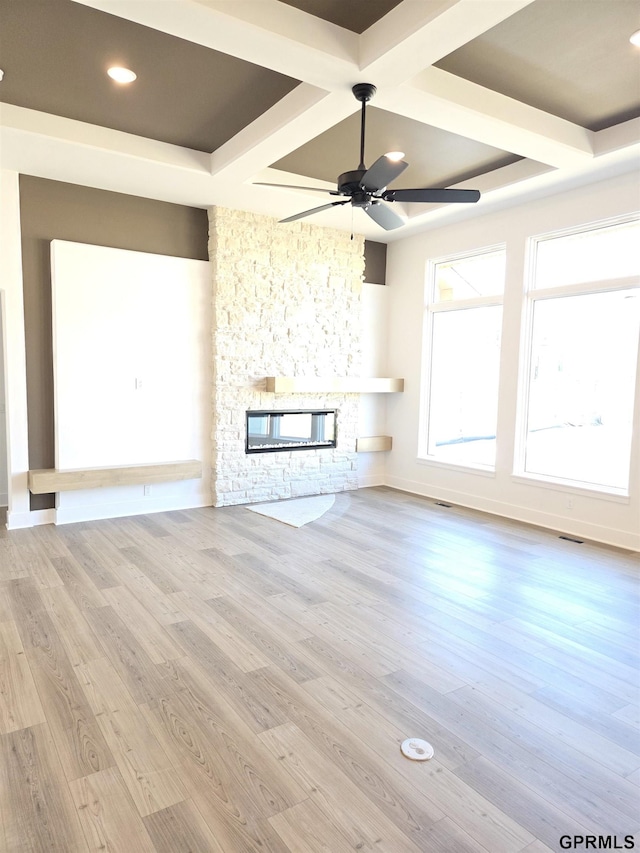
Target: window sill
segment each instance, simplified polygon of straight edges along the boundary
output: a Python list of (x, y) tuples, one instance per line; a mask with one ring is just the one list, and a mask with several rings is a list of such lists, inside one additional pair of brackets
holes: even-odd
[(518, 473), (511, 476), (512, 482), (519, 483), (530, 486), (536, 486), (541, 488), (585, 496), (586, 498), (605, 500), (627, 505), (630, 501), (628, 492), (621, 489), (594, 486), (590, 487), (584, 484), (578, 484), (568, 480), (558, 479), (538, 474)]
[(496, 474), (495, 469), (479, 465), (477, 466), (452, 462), (448, 462), (431, 457), (417, 457), (417, 464), (426, 465), (433, 467), (462, 472), (491, 478), (495, 478)]

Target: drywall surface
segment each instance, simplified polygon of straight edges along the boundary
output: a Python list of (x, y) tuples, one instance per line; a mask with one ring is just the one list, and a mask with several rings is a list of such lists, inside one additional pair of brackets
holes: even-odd
[[(362, 375), (366, 377), (386, 377), (390, 375), (387, 369), (389, 288), (378, 284), (363, 283), (361, 313), (362, 339)], [(359, 436), (372, 436), (389, 434), (387, 430), (387, 394), (362, 393), (359, 402)], [(384, 485), (385, 481), (385, 471), (388, 452), (366, 452), (358, 454), (358, 477), (360, 486)]]
[(4, 332), (4, 355), (6, 380), (5, 395), (8, 448), (8, 468), (9, 472), (7, 526), (12, 527), (30, 526), (32, 522), (29, 504), (28, 476), (27, 392), (21, 250), (20, 235), (19, 182), (17, 173), (0, 169), (0, 275), (2, 283), (2, 305)]
[(4, 341), (3, 319), (4, 311), (0, 301), (0, 506), (8, 506), (8, 471), (7, 466), (8, 456), (6, 420), (5, 369), (5, 359), (4, 354), (5, 350)]

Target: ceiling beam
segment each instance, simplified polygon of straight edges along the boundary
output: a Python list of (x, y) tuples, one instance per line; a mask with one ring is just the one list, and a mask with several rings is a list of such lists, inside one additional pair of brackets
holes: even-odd
[(357, 34), (275, 0), (151, 0), (73, 0), (78, 3), (137, 23), (235, 57), (301, 81), (327, 89), (349, 86), (358, 81), (358, 50), (359, 38)]
[[(403, 80), (421, 70), (428, 64), (529, 4), (532, 0), (445, 0), (428, 3), (405, 0), (360, 37), (360, 62), (368, 62), (367, 57), (378, 57), (349, 79), (349, 87), (339, 86), (332, 95), (304, 83), (212, 154), (212, 173), (223, 179), (241, 180), (262, 170), (355, 112), (359, 107), (350, 94), (345, 96), (354, 80), (377, 80), (384, 91), (388, 86), (388, 80)], [(251, 23), (272, 26), (265, 12), (272, 8), (273, 0), (256, 5), (264, 11), (258, 18), (255, 0), (244, 0), (235, 6), (246, 21), (251, 17)], [(305, 69), (302, 65), (296, 74), (302, 79), (309, 79)], [(336, 84), (326, 77), (322, 84), (327, 90)], [(219, 5), (220, 0), (200, 0), (208, 6)], [(309, 16), (303, 15), (302, 23), (310, 24)], [(293, 37), (298, 29), (288, 33)]]
[[(0, 129), (10, 131), (32, 141), (34, 146), (45, 146), (60, 140), (77, 151), (79, 156), (103, 153), (116, 154), (134, 161), (165, 165), (173, 169), (187, 170), (203, 174), (209, 174), (210, 157), (207, 153), (132, 134), (10, 104), (0, 103), (1, 118)], [(28, 152), (15, 152), (21, 159), (16, 165), (8, 162), (9, 150), (2, 148), (3, 167), (29, 172)], [(73, 171), (73, 161), (68, 168)]]
[(366, 78), (379, 85), (394, 86), (406, 80), (530, 4), (535, 0), (405, 0), (360, 35), (276, 0), (118, 0), (72, 0), (77, 3), (144, 25), (326, 89), (349, 86)]
[(211, 155), (211, 173), (221, 180), (244, 181), (320, 134), (359, 109), (359, 105), (355, 100), (350, 91), (328, 92), (303, 83), (243, 129)]
[(197, 207), (205, 207), (222, 202), (209, 172), (210, 155), (205, 153), (111, 129), (3, 103), (1, 107), (0, 140), (0, 165), (5, 169), (32, 176)]
[(407, 80), (527, 6), (535, 0), (443, 0), (429, 3), (405, 0), (362, 34), (360, 38), (359, 66), (364, 76), (372, 82), (383, 81), (385, 86), (395, 86)]
[(640, 118), (636, 118), (602, 130), (595, 134), (594, 152), (597, 157), (620, 151), (630, 151), (635, 150), (638, 164), (640, 167)]
[(559, 168), (570, 166), (593, 158), (593, 133), (575, 124), (434, 67), (423, 71), (408, 84), (378, 92), (375, 105), (423, 123)]
[[(74, 0), (264, 66), (304, 82), (211, 155), (212, 173), (223, 179), (245, 180), (351, 114), (357, 107), (350, 94), (351, 84), (365, 79), (378, 85), (377, 106), (559, 168), (591, 153), (588, 132), (562, 120), (428, 65), (526, 6), (532, 0), (435, 0), (429, 3), (405, 0), (360, 36), (275, 0)], [(417, 69), (421, 72), (404, 86), (391, 85), (412, 75)]]

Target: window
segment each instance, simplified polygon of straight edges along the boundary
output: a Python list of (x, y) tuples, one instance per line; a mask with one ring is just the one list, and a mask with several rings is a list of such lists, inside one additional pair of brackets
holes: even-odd
[(506, 255), (504, 249), (492, 249), (472, 255), (444, 260), (431, 264), (425, 320), (425, 373), (427, 384), (423, 398), (424, 402), (420, 453), (422, 457), (447, 463), (490, 469), (495, 466), (495, 454), (502, 311)]
[(640, 319), (640, 221), (620, 222), (568, 234), (538, 238), (532, 242), (533, 273), (529, 295), (529, 342), (524, 439), (520, 462), (522, 473), (580, 486), (625, 494), (628, 490)]

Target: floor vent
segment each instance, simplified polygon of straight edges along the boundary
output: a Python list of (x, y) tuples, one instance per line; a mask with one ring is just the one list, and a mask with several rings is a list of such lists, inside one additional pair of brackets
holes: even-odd
[(448, 508), (451, 508), (452, 505), (444, 502), (437, 501), (436, 500), (435, 505)]
[(560, 534), (559, 539), (571, 542), (578, 544), (584, 544), (584, 540), (582, 540), (567, 536), (561, 535)]

